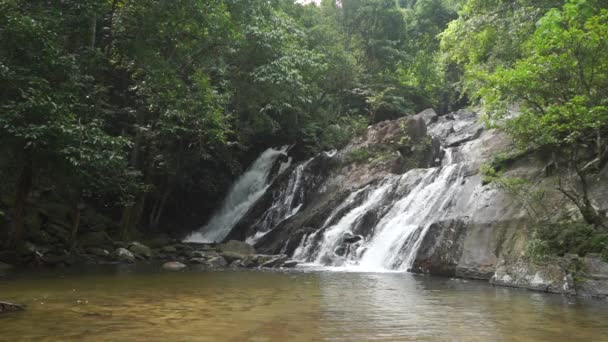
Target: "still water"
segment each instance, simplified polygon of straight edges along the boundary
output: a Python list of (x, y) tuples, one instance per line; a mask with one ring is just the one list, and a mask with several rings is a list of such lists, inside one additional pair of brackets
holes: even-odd
[(483, 282), (421, 276), (403, 273), (357, 273), (299, 270), (287, 272), (233, 271), (206, 272), (202, 271), (164, 272), (157, 268), (122, 267), (83, 272), (66, 271), (49, 273), (23, 274), (0, 281), (0, 299), (28, 304), (26, 312), (0, 316), (0, 341), (318, 341), (322, 340), (343, 341), (608, 341), (608, 301), (584, 300), (504, 288), (495, 288)]

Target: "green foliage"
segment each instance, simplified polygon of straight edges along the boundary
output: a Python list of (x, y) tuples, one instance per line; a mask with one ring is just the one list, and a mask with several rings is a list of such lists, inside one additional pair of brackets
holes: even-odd
[(608, 233), (596, 230), (593, 226), (580, 222), (561, 222), (559, 223), (551, 223), (539, 224), (536, 228), (534, 234), (534, 238), (529, 244), (528, 252), (533, 256), (540, 258), (549, 255), (557, 255), (562, 256), (567, 253), (575, 254), (583, 256), (589, 253), (594, 253), (601, 254), (604, 259), (608, 261)]
[(369, 162), (373, 156), (372, 152), (367, 148), (356, 148), (351, 151), (345, 156), (344, 163), (348, 165), (349, 164), (359, 164)]

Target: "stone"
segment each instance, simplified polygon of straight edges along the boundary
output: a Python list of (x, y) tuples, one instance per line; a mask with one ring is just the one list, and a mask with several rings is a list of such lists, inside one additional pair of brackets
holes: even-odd
[(170, 261), (172, 262), (167, 262), (163, 264), (162, 268), (166, 270), (173, 271), (178, 271), (187, 268), (187, 265), (177, 261)]
[(103, 258), (107, 258), (111, 256), (110, 252), (104, 249), (96, 247), (89, 247), (85, 249), (86, 252), (92, 255)]
[(298, 265), (298, 261), (292, 260), (286, 260), (281, 266), (281, 267), (288, 268), (293, 268), (297, 266)]
[(132, 242), (129, 247), (129, 250), (137, 256), (140, 256), (146, 259), (148, 259), (152, 257), (152, 250), (148, 247), (138, 242)]
[(270, 260), (262, 264), (261, 263), (261, 267), (266, 268), (274, 268), (279, 267), (285, 263), (288, 259), (287, 255), (281, 254), (283, 255), (277, 255), (275, 256)]
[(608, 298), (608, 263), (604, 262), (599, 255), (588, 254), (583, 258), (579, 259), (583, 270), (577, 274), (576, 290), (579, 295), (587, 297), (602, 298)]
[(518, 287), (536, 291), (574, 295), (576, 292), (572, 279), (567, 272), (569, 266), (564, 263), (566, 259), (555, 257), (539, 262), (535, 262), (523, 258), (513, 261), (508, 261), (504, 259), (500, 259), (494, 275), (489, 282), (494, 285), (512, 287)]
[(231, 263), (236, 260), (242, 260), (248, 257), (246, 256), (248, 255), (241, 254), (234, 252), (228, 251), (226, 252), (222, 252), (221, 255), (224, 258), (230, 263)]
[(114, 254), (117, 259), (122, 262), (133, 263), (134, 263), (136, 259), (133, 253), (125, 248), (117, 248)]
[(247, 256), (255, 254), (255, 249), (253, 246), (241, 241), (231, 240), (219, 246), (219, 250), (223, 253), (234, 253)]
[(212, 258), (207, 261), (207, 265), (214, 268), (220, 268), (228, 266), (228, 262), (222, 257), (221, 256), (217, 256), (217, 257)]
[(5, 302), (0, 301), (0, 313), (4, 313), (11, 312), (21, 311), (25, 310), (25, 306), (20, 304)]
[(113, 246), (113, 241), (106, 232), (101, 231), (99, 232), (90, 232), (78, 237), (78, 244), (83, 247), (94, 247), (109, 246)]
[(165, 246), (160, 249), (160, 251), (163, 253), (175, 253), (177, 252), (177, 248), (173, 246)]

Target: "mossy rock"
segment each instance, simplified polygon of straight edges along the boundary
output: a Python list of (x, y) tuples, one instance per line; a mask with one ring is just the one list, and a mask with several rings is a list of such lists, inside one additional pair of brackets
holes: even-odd
[(110, 247), (114, 245), (113, 241), (105, 231), (101, 231), (99, 232), (90, 232), (83, 235), (78, 238), (78, 242), (80, 246), (87, 247)]

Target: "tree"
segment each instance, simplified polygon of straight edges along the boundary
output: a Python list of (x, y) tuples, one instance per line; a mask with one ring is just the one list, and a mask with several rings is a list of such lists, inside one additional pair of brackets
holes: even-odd
[[(570, 0), (559, 9), (552, 9), (540, 20), (533, 35), (522, 45), (526, 53), (510, 67), (499, 67), (484, 78), (485, 83), (478, 93), (493, 112), (491, 118), (512, 135), (517, 143), (524, 149), (540, 149), (550, 151), (553, 167), (557, 168), (559, 183), (557, 189), (576, 205), (585, 221), (593, 226), (606, 228), (606, 217), (595, 208), (589, 196), (589, 178), (605, 167), (608, 162), (608, 70), (608, 10), (603, 2), (579, 0)], [(521, 104), (521, 114), (509, 119), (508, 105)], [(575, 175), (578, 179), (578, 188), (566, 182), (561, 178)]]

